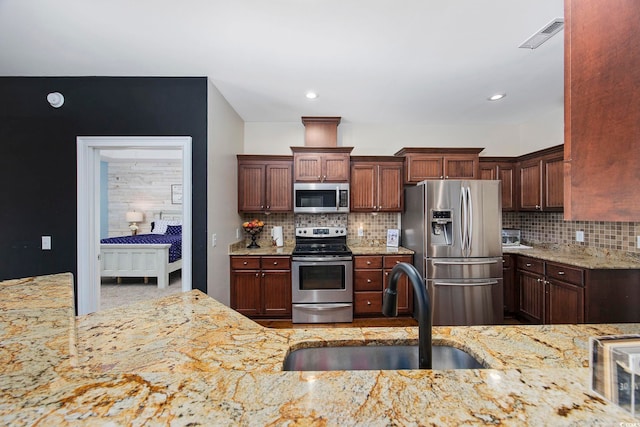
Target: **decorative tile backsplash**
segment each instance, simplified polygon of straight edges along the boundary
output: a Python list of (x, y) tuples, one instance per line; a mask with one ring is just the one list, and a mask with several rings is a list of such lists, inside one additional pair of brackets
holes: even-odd
[[(523, 242), (535, 244), (542, 243), (564, 245), (573, 245), (607, 251), (620, 251), (636, 256), (640, 255), (640, 250), (636, 246), (636, 236), (640, 235), (640, 222), (573, 221), (564, 221), (562, 213), (550, 212), (504, 212), (503, 217), (503, 228), (520, 228)], [(584, 242), (576, 242), (576, 231), (584, 231)]]
[[(523, 242), (534, 244), (574, 245), (605, 252), (620, 251), (635, 257), (640, 257), (640, 249), (636, 248), (636, 236), (640, 236), (640, 222), (564, 221), (562, 213), (548, 212), (504, 212), (502, 219), (504, 228), (516, 228), (521, 230)], [(270, 245), (271, 227), (282, 225), (286, 244), (295, 244), (295, 226), (348, 226), (348, 241), (363, 245), (386, 244), (387, 229), (399, 228), (400, 214), (393, 213), (307, 214), (288, 214), (254, 215), (243, 215), (243, 222), (256, 218), (265, 221), (265, 227), (258, 240)], [(584, 231), (584, 242), (575, 242), (576, 231)], [(363, 227), (364, 237), (357, 237), (359, 226)], [(245, 239), (248, 243), (250, 239), (245, 232)]]

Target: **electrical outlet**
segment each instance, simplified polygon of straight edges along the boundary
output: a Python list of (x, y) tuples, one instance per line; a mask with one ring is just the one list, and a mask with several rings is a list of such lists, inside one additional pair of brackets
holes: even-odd
[(236, 228), (236, 239), (240, 239), (241, 237), (240, 228)]
[(212, 246), (215, 247), (217, 246), (217, 234), (213, 233), (215, 234), (212, 234)]
[(579, 242), (584, 242), (584, 231), (576, 231), (576, 241)]
[(363, 237), (364, 235), (364, 231), (362, 227), (361, 227), (359, 228), (358, 229), (358, 237)]
[(42, 250), (51, 250), (51, 245), (52, 243), (51, 236), (42, 236)]

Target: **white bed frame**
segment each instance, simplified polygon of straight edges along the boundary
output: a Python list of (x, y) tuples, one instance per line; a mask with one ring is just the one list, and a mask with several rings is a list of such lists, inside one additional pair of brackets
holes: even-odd
[[(169, 252), (170, 244), (100, 244), (101, 277), (144, 277), (146, 282), (148, 277), (157, 277), (158, 289), (166, 289), (169, 283), (169, 273), (182, 269), (182, 259), (169, 263)], [(181, 220), (181, 212), (161, 211), (153, 217), (156, 219)]]

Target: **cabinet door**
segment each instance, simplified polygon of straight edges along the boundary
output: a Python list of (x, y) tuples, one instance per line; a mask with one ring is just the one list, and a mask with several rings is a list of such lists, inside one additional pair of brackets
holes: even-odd
[(478, 179), (478, 168), (479, 168), (477, 156), (461, 155), (446, 155), (443, 160), (444, 168), (444, 179)]
[(537, 160), (532, 161), (522, 162), (520, 166), (520, 192), (519, 196), (521, 210), (534, 210), (538, 211), (542, 209), (542, 197), (541, 180), (542, 175), (541, 162)]
[(564, 162), (563, 157), (557, 157), (555, 158), (547, 159), (543, 161), (544, 173), (544, 193), (545, 195), (543, 209), (551, 211), (559, 211), (563, 210), (564, 202)]
[(480, 180), (493, 180), (497, 179), (497, 165), (492, 162), (479, 162), (480, 176)]
[(265, 197), (265, 165), (254, 163), (238, 163), (238, 212), (259, 212), (264, 210), (265, 204), (264, 195)]
[(403, 208), (403, 193), (402, 170), (402, 165), (398, 164), (385, 164), (383, 163), (378, 166), (377, 194), (378, 204), (378, 211), (395, 212), (400, 212)]
[(298, 182), (320, 182), (322, 179), (322, 163), (320, 155), (316, 154), (302, 154), (294, 153), (294, 180)]
[(275, 162), (266, 165), (266, 193), (265, 200), (266, 206), (265, 210), (271, 212), (290, 212), (293, 210), (292, 193), (292, 164), (288, 162)]
[(515, 165), (498, 165), (498, 179), (501, 180), (502, 202), (502, 211), (515, 211), (517, 206), (516, 201)]
[(350, 163), (349, 154), (322, 154), (322, 182), (349, 182), (349, 177)]
[(515, 284), (515, 263), (512, 255), (503, 255), (503, 279), (504, 301), (504, 312), (507, 314), (512, 314), (517, 312), (517, 294)]
[(377, 177), (375, 165), (370, 163), (355, 163), (351, 166), (350, 199), (350, 211), (361, 211), (370, 212), (374, 210), (376, 203)]
[(231, 280), (230, 289), (231, 293), (230, 297), (231, 307), (240, 313), (247, 316), (255, 316), (260, 314), (262, 305), (261, 296), (261, 272), (254, 270), (244, 270), (242, 271), (232, 270), (231, 275)]
[[(413, 314), (413, 287), (410, 283), (406, 275), (402, 275), (398, 281), (397, 285), (398, 301), (398, 314)], [(391, 255), (389, 256), (384, 256), (383, 264), (384, 270), (384, 290), (388, 287), (389, 276), (393, 267), (399, 263), (407, 263), (411, 264), (413, 260), (413, 255)]]
[(518, 309), (518, 313), (534, 323), (543, 323), (544, 317), (544, 282), (543, 277), (534, 273), (519, 270), (517, 275), (518, 279), (518, 294), (519, 300)]
[(411, 154), (407, 156), (406, 183), (414, 183), (414, 184), (427, 179), (444, 179), (443, 168), (443, 159), (442, 155)]
[(270, 317), (291, 317), (292, 302), (291, 298), (292, 290), (291, 276), (290, 271), (284, 271), (270, 270), (262, 272), (262, 286), (264, 306), (263, 315)]
[(584, 323), (584, 288), (564, 282), (555, 280), (551, 280), (547, 282), (546, 298), (545, 323), (550, 324), (577, 324)]

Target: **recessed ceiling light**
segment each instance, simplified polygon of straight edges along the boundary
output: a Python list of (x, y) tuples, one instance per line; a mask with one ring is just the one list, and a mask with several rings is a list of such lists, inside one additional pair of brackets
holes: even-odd
[(305, 94), (306, 98), (310, 99), (314, 99), (318, 98), (318, 94), (316, 92), (310, 91)]
[(493, 95), (488, 98), (486, 98), (490, 101), (496, 101), (504, 98), (505, 96), (506, 98), (506, 93), (499, 93)]

